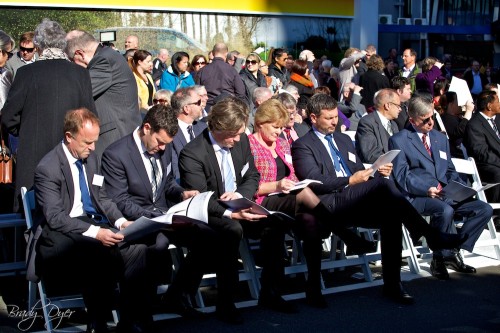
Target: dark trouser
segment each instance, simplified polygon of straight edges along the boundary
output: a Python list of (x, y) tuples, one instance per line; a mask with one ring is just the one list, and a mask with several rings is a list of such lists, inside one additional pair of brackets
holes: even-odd
[[(490, 205), (478, 200), (472, 200), (456, 204), (448, 200), (441, 200), (436, 198), (424, 197), (417, 197), (411, 203), (421, 215), (427, 215), (431, 217), (430, 223), (432, 227), (436, 228), (445, 233), (452, 233), (469, 234), (468, 239), (462, 244), (461, 248), (472, 252), (475, 243), (481, 234), (492, 215), (492, 209)], [(453, 221), (455, 215), (465, 218), (463, 226), (457, 230)], [(450, 256), (453, 254), (452, 250), (442, 250), (440, 251), (435, 251), (433, 255), (444, 256)]]
[[(108, 319), (113, 303), (117, 282), (120, 282), (120, 301), (119, 308), (121, 317), (131, 321), (140, 320), (147, 320), (151, 315), (149, 304), (151, 304), (151, 284), (150, 277), (146, 269), (146, 245), (138, 245), (105, 247), (98, 240), (78, 234), (63, 234), (56, 231), (49, 231), (47, 226), (38, 242), (38, 254), (36, 260), (37, 271), (41, 275), (49, 290), (63, 283), (73, 285), (77, 292), (82, 293), (90, 321), (103, 321)], [(141, 307), (136, 306), (143, 303)]]
[(366, 182), (347, 187), (340, 192), (320, 195), (321, 200), (336, 217), (336, 223), (351, 226), (380, 229), (381, 237), (381, 247), (383, 266), (384, 283), (396, 283), (400, 281), (400, 272), (402, 245), (402, 223), (408, 230), (412, 238), (416, 240), (428, 233), (431, 228), (421, 216), (398, 190), (392, 180), (381, 177), (377, 177)]

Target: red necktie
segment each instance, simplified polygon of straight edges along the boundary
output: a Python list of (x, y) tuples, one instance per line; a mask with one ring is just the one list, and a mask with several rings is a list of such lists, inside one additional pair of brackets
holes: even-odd
[[(432, 153), (426, 139), (427, 138), (427, 134), (423, 134), (422, 139), (423, 144), (429, 155), (432, 159)], [(442, 188), (441, 184), (439, 182), (436, 189), (441, 190)]]
[(290, 130), (289, 128), (285, 128), (284, 131), (283, 129), (285, 137), (289, 144), (291, 146), (294, 140), (293, 139), (291, 135)]

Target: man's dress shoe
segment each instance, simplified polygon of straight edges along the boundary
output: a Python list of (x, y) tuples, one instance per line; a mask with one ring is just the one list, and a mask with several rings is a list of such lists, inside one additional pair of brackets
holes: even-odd
[(453, 256), (444, 258), (444, 263), (446, 267), (462, 273), (476, 273), (476, 269), (473, 267), (465, 264), (461, 255), (460, 252), (456, 252)]
[(271, 293), (261, 292), (259, 296), (258, 305), (264, 307), (271, 309), (278, 312), (286, 313), (290, 314), (294, 313), (298, 313), (297, 307), (292, 303), (285, 301), (279, 294)]
[(324, 309), (328, 307), (328, 305), (325, 299), (320, 290), (315, 291), (309, 290), (306, 289), (306, 303), (311, 306), (315, 308)]
[(176, 299), (167, 297), (167, 296), (162, 297), (161, 304), (162, 302), (162, 310), (166, 313), (175, 313), (183, 317), (187, 318), (198, 319), (198, 320), (202, 319), (206, 319), (205, 313), (197, 310), (193, 307), (187, 296), (184, 295)]
[(389, 299), (401, 304), (409, 305), (414, 303), (414, 299), (403, 287), (401, 283), (392, 283), (390, 284), (384, 284), (383, 289), (383, 295)]
[(438, 258), (434, 257), (431, 262), (430, 269), (433, 276), (441, 280), (447, 280), (449, 279), (449, 275), (443, 258)]

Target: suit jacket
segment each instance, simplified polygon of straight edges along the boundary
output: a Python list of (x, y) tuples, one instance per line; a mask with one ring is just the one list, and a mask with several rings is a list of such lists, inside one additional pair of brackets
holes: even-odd
[[(472, 89), (474, 84), (474, 80), (472, 70), (467, 70), (462, 78), (466, 81), (469, 88), (470, 89)], [(481, 85), (483, 89), (485, 85), (488, 84), (488, 81), (485, 74), (481, 73), (480, 72), (479, 77), (480, 75)]]
[[(179, 179), (180, 175), (178, 161), (180, 153), (184, 147), (187, 143), (186, 139), (180, 129), (179, 129), (172, 142), (172, 167), (173, 175), (175, 179)], [(206, 121), (195, 121), (192, 125), (195, 138), (199, 136), (207, 126)]]
[(173, 202), (180, 202), (183, 190), (176, 182), (172, 174), (172, 155), (171, 146), (167, 145), (166, 149), (160, 152), (160, 162), (163, 174), (162, 181), (159, 187), (159, 193), (163, 193), (154, 201), (151, 183), (149, 178), (140, 152), (137, 147), (132, 134), (130, 134), (110, 145), (103, 154), (102, 159), (102, 171), (105, 181), (108, 195), (116, 204), (125, 217), (130, 220), (135, 220), (142, 216), (150, 217), (154, 217), (162, 215), (162, 211), (166, 211), (170, 205), (167, 199)]
[[(293, 126), (293, 127), (299, 138), (305, 135), (310, 129), (306, 122), (298, 123), (295, 122)], [(284, 134), (282, 131), (280, 134), (280, 137), (286, 139)]]
[(445, 135), (436, 130), (432, 130), (429, 134), (431, 145), (432, 159), (429, 155), (417, 133), (411, 125), (407, 128), (392, 136), (389, 141), (389, 149), (400, 149), (400, 152), (393, 161), (393, 171), (392, 173), (396, 183), (406, 197), (411, 201), (416, 197), (426, 197), (429, 187), (437, 187), (440, 182), (443, 187), (453, 180), (464, 184), (452, 163), (448, 140)]
[[(292, 147), (292, 158), (296, 176), (301, 180), (306, 179), (313, 179), (321, 181), (324, 184), (310, 184), (311, 188), (318, 194), (323, 194), (341, 191), (349, 182), (349, 177), (337, 177), (334, 166), (329, 153), (312, 128), (307, 134), (295, 141)], [(333, 137), (342, 156), (351, 173), (366, 169), (360, 159), (356, 154), (354, 146), (350, 137), (342, 133), (334, 132)]]
[[(500, 140), (487, 120), (480, 114), (476, 113), (467, 124), (464, 137), (464, 144), (466, 147), (468, 155), (474, 158), (480, 172), (482, 172), (481, 177), (490, 182), (494, 179), (499, 179), (500, 175)], [(496, 115), (495, 120), (496, 125), (500, 130), (500, 115)], [(487, 174), (486, 178), (483, 174)]]
[(381, 89), (391, 87), (389, 80), (385, 75), (380, 72), (376, 70), (369, 70), (359, 77), (359, 85), (363, 88), (360, 93), (362, 97), (362, 104), (368, 109), (374, 105), (373, 98), (376, 92)]
[[(222, 176), (210, 138), (208, 129), (205, 129), (202, 134), (186, 145), (182, 151), (179, 158), (179, 167), (181, 178), (181, 184), (185, 189), (192, 190), (199, 190), (200, 192), (213, 191), (215, 192), (209, 203), (208, 209), (209, 215), (221, 218), (226, 208), (216, 201), (225, 192), (222, 180)], [(259, 174), (255, 166), (247, 135), (243, 133), (240, 139), (231, 150), (231, 155), (233, 162), (237, 187), (236, 192), (249, 199), (253, 199), (254, 195), (258, 188), (259, 178)]]
[(138, 91), (134, 76), (123, 56), (109, 47), (98, 46), (97, 50), (87, 67), (91, 78), (93, 96), (95, 101), (96, 109), (101, 123), (99, 140), (96, 146), (96, 153), (101, 156), (105, 148), (110, 144), (124, 136), (132, 132), (135, 128), (141, 124), (142, 120), (138, 104)]
[(71, 109), (85, 107), (94, 113), (96, 109), (92, 96), (92, 90), (89, 73), (82, 67), (62, 59), (40, 61), (19, 68), (2, 111), (2, 122), (11, 134), (19, 137), (16, 168), (16, 200), (15, 207), (17, 211), (17, 201), (21, 187), (31, 188), (36, 166), (47, 153), (63, 139), (63, 125), (66, 112)]
[[(364, 163), (374, 163), (379, 156), (389, 151), (388, 147), (388, 143), (390, 136), (383, 125), (377, 112), (375, 111), (360, 119), (355, 136), (356, 140), (356, 152)], [(394, 121), (390, 121), (392, 129), (394, 134), (399, 132), (397, 125)]]
[[(35, 215), (35, 225), (42, 225), (44, 232), (43, 237), (51, 237), (51, 231), (57, 231), (64, 234), (76, 233), (81, 234), (89, 229), (89, 223), (83, 221), (77, 218), (71, 218), (69, 215), (73, 206), (74, 196), (74, 185), (69, 162), (63, 150), (62, 144), (59, 144), (41, 160), (36, 169), (35, 176), (35, 195), (37, 207)], [(92, 152), (87, 159), (85, 165), (85, 170), (87, 177), (87, 183), (92, 201), (98, 213), (105, 215), (111, 224), (123, 216), (114, 203), (106, 195), (104, 186), (94, 185), (95, 176), (99, 175), (99, 163), (97, 155)]]

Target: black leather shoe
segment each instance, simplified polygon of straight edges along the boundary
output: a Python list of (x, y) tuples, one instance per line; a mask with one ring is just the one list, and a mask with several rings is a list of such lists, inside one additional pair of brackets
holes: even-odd
[(325, 299), (320, 290), (312, 291), (314, 290), (306, 290), (306, 303), (311, 306), (315, 308), (324, 309), (328, 307), (328, 305)]
[(452, 249), (459, 248), (468, 238), (468, 234), (463, 235), (461, 234), (450, 234), (441, 232), (435, 229), (431, 229), (433, 230), (427, 235), (425, 235), (429, 248), (434, 251), (444, 249)]
[(162, 303), (162, 310), (166, 313), (174, 313), (186, 318), (191, 318), (201, 320), (206, 319), (206, 315), (202, 312), (195, 309), (192, 305), (188, 297), (189, 296), (183, 296), (179, 298), (175, 299), (169, 298), (168, 296), (164, 296), (161, 301)]
[(87, 325), (86, 333), (105, 333), (109, 332), (108, 329), (106, 321), (103, 321), (91, 320)]
[(261, 292), (259, 296), (258, 305), (264, 307), (271, 309), (278, 312), (286, 313), (290, 314), (294, 313), (298, 313), (298, 309), (294, 304), (283, 299), (280, 295), (272, 293)]
[(362, 255), (368, 253), (372, 253), (377, 251), (377, 242), (375, 241), (362, 240), (354, 244), (352, 244), (348, 245), (348, 251), (355, 254), (360, 255)]
[(384, 284), (383, 289), (383, 295), (389, 299), (401, 304), (410, 305), (414, 303), (414, 299), (403, 287), (401, 283), (396, 283), (394, 284)]
[(230, 305), (227, 305), (223, 306), (217, 305), (216, 310), (216, 318), (219, 320), (232, 325), (241, 325), (245, 322), (240, 312), (233, 304)]
[(432, 260), (430, 267), (431, 273), (433, 276), (441, 280), (447, 280), (449, 279), (449, 275), (443, 258), (438, 258), (434, 257)]
[(456, 252), (453, 256), (444, 258), (444, 263), (446, 267), (462, 273), (476, 273), (476, 269), (473, 267), (465, 264), (461, 255), (460, 252)]

